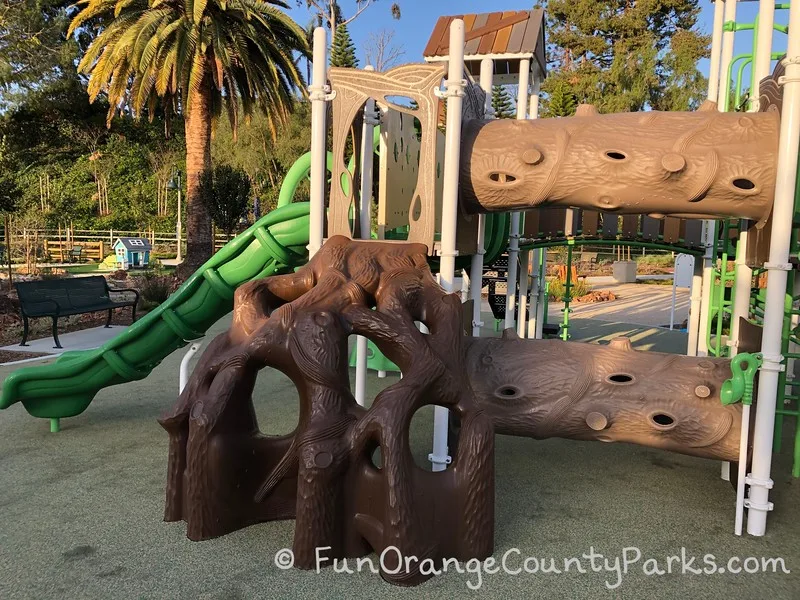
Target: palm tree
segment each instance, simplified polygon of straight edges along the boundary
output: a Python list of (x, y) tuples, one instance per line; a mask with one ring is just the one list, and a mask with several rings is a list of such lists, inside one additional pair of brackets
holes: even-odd
[(138, 117), (145, 113), (152, 118), (160, 103), (168, 112), (182, 112), (185, 122), (186, 145), (187, 253), (182, 271), (188, 274), (212, 254), (210, 217), (199, 196), (200, 175), (211, 165), (211, 132), (215, 121), (225, 109), (235, 132), (241, 116), (248, 120), (256, 108), (264, 109), (273, 138), (288, 115), (303, 81), (294, 61), (295, 52), (309, 53), (305, 32), (282, 10), (289, 7), (281, 0), (80, 0), (82, 9), (70, 24), (68, 36), (82, 28), (92, 27), (97, 33), (78, 66), (79, 72), (89, 75), (88, 92), (93, 102), (101, 92), (106, 94), (110, 104), (108, 122), (124, 107)]

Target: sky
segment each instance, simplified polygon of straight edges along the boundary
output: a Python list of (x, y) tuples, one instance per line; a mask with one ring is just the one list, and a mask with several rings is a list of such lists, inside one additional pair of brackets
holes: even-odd
[[(529, 0), (498, 0), (494, 2), (483, 0), (398, 0), (403, 18), (399, 20), (392, 19), (390, 12), (391, 0), (378, 0), (353, 22), (348, 27), (357, 47), (359, 59), (364, 66), (364, 43), (371, 32), (386, 29), (395, 30), (395, 41), (404, 47), (405, 53), (400, 62), (421, 62), (423, 50), (439, 16), (511, 10), (528, 10), (536, 3)], [(714, 8), (711, 0), (701, 0), (702, 11), (698, 26), (701, 32), (711, 34)], [(752, 22), (758, 11), (758, 2), (738, 2), (737, 7), (737, 22)], [(752, 41), (751, 32), (737, 32), (735, 53), (749, 51)], [(291, 9), (292, 17), (300, 24), (304, 26), (311, 20), (309, 12), (304, 7)], [(356, 4), (355, 0), (338, 0), (345, 16), (353, 14)], [(785, 48), (785, 36), (777, 32), (773, 47), (777, 50)], [(776, 11), (776, 23), (787, 24), (788, 10)], [(699, 67), (707, 76), (708, 61), (703, 60)], [(296, 5), (295, 0), (286, 0), (289, 4)]]

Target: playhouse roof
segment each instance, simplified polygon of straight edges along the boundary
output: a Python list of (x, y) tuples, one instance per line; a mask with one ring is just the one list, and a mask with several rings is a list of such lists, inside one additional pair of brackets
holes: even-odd
[(495, 75), (499, 76), (498, 83), (504, 83), (502, 76), (514, 78), (518, 77), (520, 60), (526, 58), (534, 59), (531, 66), (538, 65), (539, 72), (543, 75), (546, 70), (544, 47), (544, 11), (540, 7), (529, 11), (513, 11), (445, 16), (439, 18), (423, 53), (425, 60), (430, 62), (446, 60), (449, 53), (449, 25), (455, 18), (463, 19), (465, 26), (465, 66), (473, 77), (478, 77), (482, 58), (493, 58), (495, 65)]
[(120, 237), (114, 244), (115, 249), (120, 242), (126, 250), (136, 251), (150, 251), (152, 248), (150, 241), (145, 238), (133, 237)]

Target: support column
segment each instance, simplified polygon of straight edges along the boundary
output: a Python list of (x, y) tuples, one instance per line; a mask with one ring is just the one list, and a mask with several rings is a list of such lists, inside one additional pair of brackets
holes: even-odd
[[(708, 316), (710, 305), (714, 263), (713, 248), (713, 236), (715, 228), (715, 220), (704, 220), (702, 237), (705, 248), (705, 252), (702, 261), (701, 298), (700, 309), (697, 315), (698, 320), (696, 348), (690, 345), (686, 354), (700, 356), (708, 356), (708, 335), (709, 331)], [(715, 0), (714, 5), (714, 13), (710, 59), (708, 91), (708, 99), (714, 102), (719, 100), (721, 86), (720, 85), (721, 65), (723, 40), (723, 27), (725, 19), (726, 4), (725, 0)], [(726, 64), (726, 69), (730, 62), (733, 47), (731, 42), (731, 53)], [(734, 5), (733, 10), (735, 15), (735, 0), (730, 1)]]
[(694, 268), (690, 292), (690, 309), (688, 329), (687, 356), (697, 356), (702, 298), (703, 266), (703, 259), (696, 255), (694, 263)]
[[(465, 82), (463, 78), (465, 33), (463, 19), (454, 19), (450, 26), (448, 77), (446, 81), (447, 116), (443, 182), (443, 197), (440, 263), (440, 285), (449, 293), (455, 292), (456, 227), (457, 222), (462, 110)], [(434, 427), (433, 450), (429, 458), (433, 464), (433, 471), (443, 471), (451, 458), (447, 455), (449, 411), (444, 407), (436, 406), (434, 416)]]
[[(518, 264), (520, 227), (521, 213), (517, 211), (511, 213), (511, 219), (508, 252), (508, 261), (507, 282), (505, 328), (513, 328), (515, 324), (516, 290), (515, 291), (518, 273)], [(516, 119), (525, 120), (528, 106), (531, 58), (525, 58), (520, 60)]]
[[(528, 290), (530, 285), (529, 262), (532, 258), (532, 251), (526, 251), (521, 254), (519, 260), (519, 285), (518, 300), (517, 333), (521, 338), (528, 338), (528, 319), (527, 314), (530, 309), (528, 305)], [(528, 118), (533, 119), (538, 118), (538, 100), (540, 89), (540, 79), (538, 72), (534, 74), (532, 84), (532, 91), (529, 100)], [(524, 223), (524, 214), (521, 214), (521, 223)]]
[(709, 73), (708, 99), (716, 102), (719, 94), (720, 68), (720, 55), (724, 20), (725, 0), (714, 0), (714, 11)]
[[(361, 143), (361, 157), (360, 170), (361, 176), (359, 198), (359, 229), (361, 239), (367, 240), (371, 239), (371, 205), (373, 182), (373, 158), (374, 154), (373, 143), (374, 126), (381, 124), (376, 115), (376, 107), (374, 99), (369, 99), (365, 104)], [(367, 358), (368, 342), (366, 337), (356, 336), (356, 352), (355, 399), (359, 405), (365, 406), (366, 400)], [(364, 70), (373, 71), (374, 67), (367, 65)]]
[(540, 314), (542, 310), (542, 296), (544, 285), (541, 276), (540, 270), (541, 254), (545, 249), (538, 248), (529, 253), (529, 270), (531, 274), (531, 290), (530, 295), (531, 301), (529, 309), (528, 327), (527, 332), (529, 338), (538, 339), (540, 326)]
[[(470, 297), (473, 301), (472, 332), (473, 337), (480, 337), (481, 328), (483, 324), (481, 314), (482, 296), (481, 296), (485, 250), (485, 214), (478, 214), (477, 252), (472, 258), (470, 273)], [(494, 62), (487, 58), (482, 60), (480, 70), (480, 85), (485, 94), (485, 118), (493, 118), (492, 94)]]
[(519, 288), (517, 330), (517, 335), (521, 338), (527, 338), (527, 299), (529, 279), (529, 270), (528, 261), (530, 252), (521, 252), (519, 260)]
[(308, 251), (310, 260), (322, 246), (325, 216), (326, 145), (326, 117), (329, 88), (327, 84), (327, 35), (324, 28), (318, 26), (313, 33), (313, 62), (312, 81), (309, 87), (309, 97), (312, 105), (311, 126), (310, 218)]
[(791, 268), (789, 256), (797, 175), (798, 145), (800, 141), (800, 34), (800, 3), (796, 2), (791, 5), (789, 16), (789, 30), (796, 33), (789, 36), (787, 54), (783, 62), (786, 68), (785, 74), (779, 81), (784, 87), (779, 144), (777, 174), (770, 241), (769, 261), (764, 265), (768, 272), (762, 342), (763, 364), (760, 371), (753, 442), (752, 471), (746, 482), (750, 485), (749, 497), (744, 503), (748, 509), (747, 530), (751, 535), (762, 536), (766, 530), (767, 513), (772, 509), (768, 493), (772, 487), (771, 472), (772, 448), (779, 377), (783, 364), (781, 352), (784, 303), (787, 286), (787, 273)]

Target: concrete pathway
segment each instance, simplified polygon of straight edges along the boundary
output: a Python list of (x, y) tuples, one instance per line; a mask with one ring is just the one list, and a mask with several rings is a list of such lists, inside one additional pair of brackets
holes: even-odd
[[(633, 324), (660, 327), (669, 324), (672, 289), (670, 285), (622, 284), (616, 283), (612, 277), (589, 277), (588, 280), (593, 290), (609, 290), (617, 296), (616, 301), (588, 304), (571, 303), (571, 318), (598, 319), (604, 321), (617, 321)], [(688, 288), (677, 288), (676, 299), (675, 323), (678, 327), (688, 316), (690, 294)], [(562, 315), (563, 303), (550, 302), (548, 322), (555, 323), (560, 321)], [(646, 276), (651, 279), (657, 276)]]
[(0, 348), (5, 351), (16, 352), (44, 353), (49, 355), (56, 356), (68, 351), (79, 350), (87, 350), (97, 348), (126, 329), (126, 326), (112, 326), (108, 328), (98, 327), (58, 335), (63, 349), (54, 348), (54, 341), (52, 336), (35, 340), (29, 340), (27, 347), (16, 344)]

